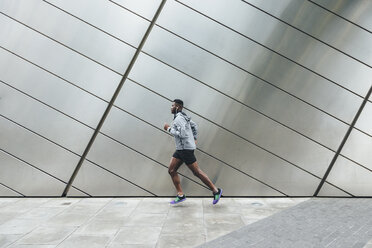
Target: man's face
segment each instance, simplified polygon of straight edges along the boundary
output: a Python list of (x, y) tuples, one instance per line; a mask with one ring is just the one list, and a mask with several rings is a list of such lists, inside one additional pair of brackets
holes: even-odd
[(171, 111), (172, 114), (176, 114), (177, 112), (177, 108), (178, 108), (177, 104), (173, 102), (172, 104)]

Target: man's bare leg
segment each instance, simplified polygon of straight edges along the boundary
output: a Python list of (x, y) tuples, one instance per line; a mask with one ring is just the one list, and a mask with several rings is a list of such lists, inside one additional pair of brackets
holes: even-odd
[(217, 193), (218, 191), (217, 187), (216, 187), (205, 173), (200, 169), (197, 162), (194, 162), (193, 164), (187, 165), (191, 171), (192, 171), (194, 175), (201, 179), (201, 181), (213, 191), (213, 193)]
[(183, 163), (182, 160), (172, 157), (170, 163), (168, 170), (168, 172), (170, 175), (172, 179), (174, 185), (177, 191), (179, 196), (182, 196), (183, 194), (182, 188), (180, 183), (180, 179), (178, 174), (177, 172), (179, 168), (182, 164)]

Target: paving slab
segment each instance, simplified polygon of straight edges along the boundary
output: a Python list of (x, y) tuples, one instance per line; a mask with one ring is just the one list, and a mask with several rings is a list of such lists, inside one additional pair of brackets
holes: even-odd
[[(303, 202), (288, 209), (286, 203), (278, 205), (272, 201), (266, 205), (268, 209), (279, 210), (282, 205), (284, 209), (252, 224), (243, 227), (228, 234), (206, 243), (199, 246), (207, 248), (212, 247), (230, 248), (243, 247), (267, 248), (271, 247), (280, 248), (303, 248), (310, 247), (347, 248), (364, 248), (372, 237), (372, 199), (354, 198), (316, 198)], [(265, 208), (258, 208), (257, 210), (263, 211), (262, 215), (265, 215)]]
[(64, 241), (59, 245), (56, 247), (61, 248), (75, 248), (73, 247), (80, 248), (99, 248), (106, 247), (112, 238), (111, 236), (107, 236), (99, 235), (101, 236), (93, 235), (85, 235), (73, 234)]
[(74, 227), (62, 226), (64, 227), (39, 227), (34, 230), (28, 234), (26, 235), (16, 242), (16, 245), (57, 245), (60, 243), (76, 230), (76, 228)]
[[(259, 198), (222, 198), (218, 205), (212, 205), (212, 198), (195, 198), (189, 197), (186, 201), (176, 205), (170, 205), (171, 198), (162, 198), (150, 197), (148, 198), (11, 198), (0, 198), (0, 247), (15, 248), (19, 247), (28, 248), (38, 247), (42, 248), (57, 247), (105, 247), (118, 248), (122, 247), (143, 248), (194, 247), (224, 235), (254, 221), (258, 221), (309, 199), (307, 198), (298, 199), (286, 198), (277, 199)], [(359, 229), (353, 231), (359, 233)], [(335, 230), (329, 230), (330, 234)]]

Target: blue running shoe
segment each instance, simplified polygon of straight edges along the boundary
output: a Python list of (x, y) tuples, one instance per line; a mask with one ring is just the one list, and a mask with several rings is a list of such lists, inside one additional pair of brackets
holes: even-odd
[(177, 204), (186, 200), (186, 196), (185, 195), (181, 196), (177, 195), (175, 199), (176, 200), (171, 201), (170, 204)]
[(213, 199), (213, 204), (217, 204), (220, 199), (222, 195), (222, 189), (218, 188), (218, 192), (217, 193), (213, 193), (214, 198)]

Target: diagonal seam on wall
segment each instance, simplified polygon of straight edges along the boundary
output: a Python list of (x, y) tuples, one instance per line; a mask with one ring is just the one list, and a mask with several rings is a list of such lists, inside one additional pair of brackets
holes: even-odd
[(318, 187), (315, 192), (313, 196), (318, 196), (319, 193), (328, 176), (331, 171), (347, 140), (349, 138), (350, 134), (354, 127), (370, 96), (372, 92), (372, 84), (360, 107), (348, 129), (346, 133), (331, 162)]
[(121, 89), (125, 82), (145, 43), (152, 29), (166, 2), (166, 0), (162, 0), (162, 1), (155, 14), (138, 47), (134, 55), (123, 76), (108, 105), (94, 132), (77, 165), (71, 177), (62, 194), (62, 198), (66, 196), (84, 161), (97, 136), (101, 129), (105, 120), (109, 113), (116, 99), (119, 94)]
[[(14, 193), (21, 195), (19, 196), (25, 197), (25, 195), (18, 191), (0, 182), (0, 186), (2, 186), (12, 192), (16, 192)], [(3, 197), (5, 196), (0, 196)]]

